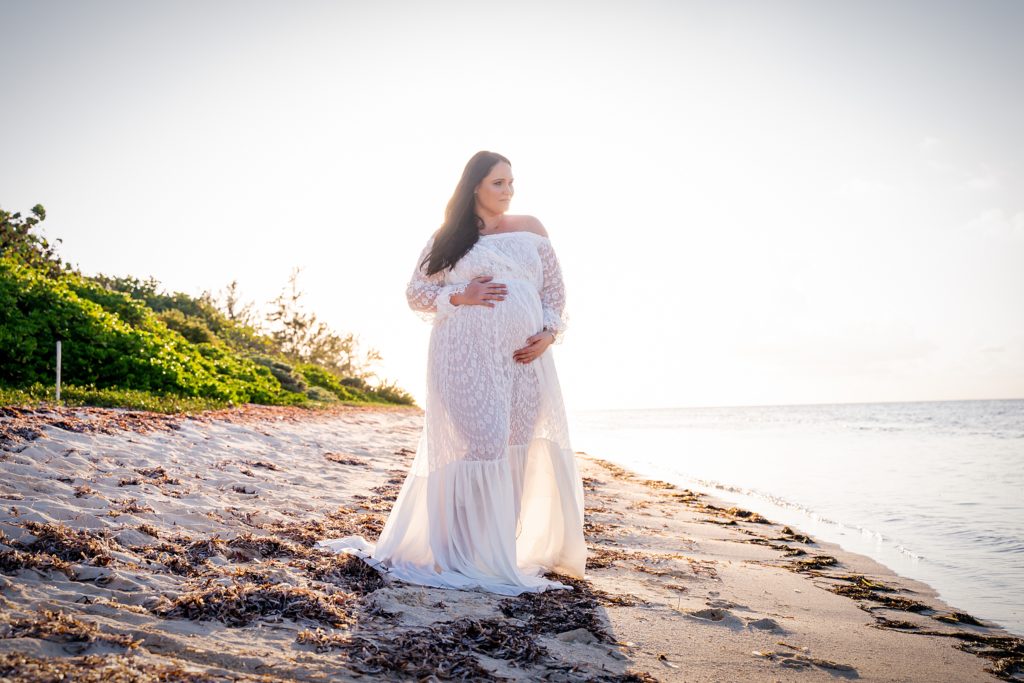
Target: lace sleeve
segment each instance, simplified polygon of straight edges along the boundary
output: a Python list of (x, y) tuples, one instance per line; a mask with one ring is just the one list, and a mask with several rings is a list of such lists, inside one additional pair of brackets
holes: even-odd
[(420, 254), (411, 278), (406, 287), (406, 297), (410, 308), (426, 321), (438, 321), (451, 314), (456, 307), (450, 301), (450, 295), (464, 291), (466, 283), (454, 285), (445, 285), (443, 271), (430, 276), (426, 276), (426, 267), (423, 262), (429, 254), (433, 244), (432, 236)]
[(568, 320), (565, 291), (560, 265), (553, 248), (548, 240), (542, 240), (539, 248), (543, 269), (543, 283), (540, 294), (543, 311), (544, 328), (554, 333), (554, 343), (561, 342)]

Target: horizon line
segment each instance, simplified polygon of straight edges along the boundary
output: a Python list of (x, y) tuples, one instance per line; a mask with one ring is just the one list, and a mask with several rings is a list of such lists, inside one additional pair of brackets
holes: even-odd
[(711, 405), (686, 405), (651, 407), (601, 408), (584, 408), (571, 410), (570, 412), (605, 411), (645, 411), (691, 409), (738, 408), (806, 407), (811, 406), (841, 406), (864, 405), (883, 405), (929, 403), (1011, 401), (1024, 401), (1023, 397), (1003, 398), (948, 399), (869, 401), (828, 402), (814, 403), (751, 404)]

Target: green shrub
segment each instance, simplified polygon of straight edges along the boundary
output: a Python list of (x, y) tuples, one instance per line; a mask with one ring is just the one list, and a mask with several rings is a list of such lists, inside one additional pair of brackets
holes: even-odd
[(380, 400), (389, 403), (408, 405), (415, 405), (415, 400), (413, 396), (399, 387), (393, 382), (385, 382), (374, 388), (369, 395), (376, 397)]
[(193, 345), (161, 322), (147, 307), (123, 294), (107, 290), (71, 272), (52, 277), (28, 267), (12, 258), (4, 257), (0, 259), (0, 384), (20, 388), (37, 382), (48, 385), (54, 374), (54, 341), (63, 339), (63, 376), (68, 383), (106, 388), (115, 387), (236, 402), (278, 403), (283, 389), (267, 369), (207, 344)]
[(168, 309), (157, 313), (156, 317), (169, 328), (179, 333), (187, 340), (193, 343), (201, 343), (216, 344), (218, 339), (201, 318), (187, 315), (177, 309)]
[[(172, 395), (161, 395), (132, 389), (102, 389), (69, 385), (62, 386), (61, 404), (69, 406), (85, 406), (116, 407), (165, 413), (190, 413), (229, 407), (230, 402), (201, 398), (188, 398)], [(55, 403), (55, 389), (53, 385), (34, 384), (20, 389), (4, 388), (0, 387), (0, 405), (16, 405), (33, 406), (43, 403)]]
[(316, 401), (328, 403), (336, 403), (339, 399), (334, 393), (324, 388), (317, 386), (311, 386), (306, 392), (307, 398)]
[[(217, 406), (246, 402), (293, 405), (336, 401), (413, 403), (410, 395), (391, 383), (371, 388), (365, 379), (369, 365), (381, 358), (374, 349), (360, 355), (355, 334), (339, 335), (302, 308), (296, 270), (267, 320), (278, 322), (280, 329), (264, 332), (251, 304), (239, 304), (236, 282), (231, 284), (221, 305), (208, 292), (199, 297), (160, 291), (156, 279), (140, 280), (134, 277), (84, 276), (61, 261), (52, 243), (32, 231), (47, 215), (38, 204), (27, 217), (0, 210), (0, 401), (9, 402), (32, 396), (43, 396), (55, 377), (55, 341), (63, 340), (62, 375), (67, 384), (63, 398), (91, 402), (95, 405), (120, 405), (174, 411), (176, 406)], [(305, 364), (296, 369), (284, 359)]]
[(266, 356), (254, 356), (251, 360), (268, 369), (278, 381), (284, 390), (299, 394), (304, 394), (308, 388), (305, 380), (302, 375), (298, 373), (294, 367), (281, 360)]
[(370, 390), (370, 387), (366, 381), (366, 380), (361, 377), (353, 376), (344, 377), (339, 380), (342, 385), (344, 386), (362, 391), (366, 391)]
[(329, 391), (340, 400), (352, 402), (368, 402), (374, 400), (364, 392), (356, 388), (343, 385), (346, 379), (341, 379), (322, 367), (310, 364), (301, 364), (296, 367), (303, 375), (309, 384)]

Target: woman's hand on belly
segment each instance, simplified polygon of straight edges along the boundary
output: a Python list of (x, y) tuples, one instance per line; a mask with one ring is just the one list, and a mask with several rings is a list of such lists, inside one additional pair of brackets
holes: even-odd
[(504, 300), (507, 294), (507, 288), (505, 284), (492, 282), (493, 276), (478, 276), (470, 281), (463, 292), (452, 295), (450, 299), (451, 303), (458, 306), (465, 305), (479, 305), (494, 308), (495, 304), (491, 302)]
[(540, 332), (527, 338), (527, 345), (515, 351), (513, 357), (516, 362), (523, 363), (529, 363), (537, 358), (553, 343), (554, 337), (552, 333), (546, 330)]

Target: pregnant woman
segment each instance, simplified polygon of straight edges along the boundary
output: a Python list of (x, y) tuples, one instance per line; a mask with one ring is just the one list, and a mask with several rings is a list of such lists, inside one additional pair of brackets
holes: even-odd
[(482, 590), (509, 595), (566, 586), (542, 577), (547, 570), (582, 578), (587, 555), (583, 534), (583, 489), (569, 440), (561, 393), (551, 353), (545, 353), (565, 329), (565, 295), (558, 261), (543, 227), (534, 217), (505, 215), (514, 191), (510, 162), (502, 155), (483, 151), (470, 158), (446, 210), (444, 223), (425, 245), (407, 288), (409, 306), (433, 322), (429, 346), (425, 425), (413, 464), (375, 547), (355, 537), (318, 542), (319, 546), (372, 558), (394, 578), (429, 586)]

